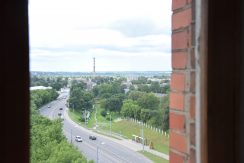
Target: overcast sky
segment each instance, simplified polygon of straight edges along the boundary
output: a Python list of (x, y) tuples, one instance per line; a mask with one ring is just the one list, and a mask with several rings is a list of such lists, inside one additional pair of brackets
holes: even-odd
[(166, 71), (171, 70), (171, 57), (170, 53), (171, 45), (171, 0), (29, 0), (29, 17), (30, 39), (30, 71), (75, 71), (90, 72), (93, 68), (93, 57), (96, 57), (96, 71)]

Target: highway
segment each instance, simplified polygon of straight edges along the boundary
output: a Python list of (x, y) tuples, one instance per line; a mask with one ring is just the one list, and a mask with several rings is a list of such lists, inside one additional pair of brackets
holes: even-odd
[[(118, 140), (101, 135), (97, 134), (92, 131), (82, 127), (71, 121), (67, 114), (68, 108), (65, 106), (69, 93), (68, 91), (63, 91), (60, 95), (57, 100), (53, 101), (39, 109), (41, 115), (48, 117), (50, 119), (55, 119), (59, 117), (57, 113), (61, 112), (64, 118), (63, 125), (63, 131), (68, 141), (74, 144), (88, 160), (93, 160), (100, 163), (151, 163), (152, 161), (145, 157), (141, 154), (129, 148), (124, 145), (118, 143)], [(77, 135), (81, 136), (84, 142), (75, 142), (75, 136)], [(89, 139), (89, 135), (95, 135), (97, 138), (97, 140), (93, 140)], [(61, 111), (60, 108), (64, 108)]]

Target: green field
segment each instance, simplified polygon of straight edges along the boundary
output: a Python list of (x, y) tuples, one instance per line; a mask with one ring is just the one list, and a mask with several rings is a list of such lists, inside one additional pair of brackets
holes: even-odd
[[(112, 132), (114, 133), (118, 133), (118, 135), (123, 135), (123, 137), (130, 139), (132, 139), (132, 135), (135, 135), (140, 136), (140, 131), (142, 127), (142, 126), (134, 122), (126, 120), (120, 120), (118, 119), (118, 115), (112, 114)], [(153, 143), (154, 149), (160, 152), (167, 154), (169, 153), (169, 141), (168, 137), (165, 136), (148, 128), (144, 127), (144, 136), (148, 141), (148, 143), (151, 142)], [(96, 104), (97, 112), (97, 118), (98, 130), (109, 133), (110, 127), (109, 115), (107, 115), (107, 118), (102, 116), (100, 113), (102, 110), (99, 104)], [(86, 126), (84, 122), (82, 122), (79, 115), (81, 115), (80, 113), (76, 112), (69, 111), (69, 115), (71, 119), (78, 123), (79, 123), (83, 126)], [(93, 128), (96, 124), (95, 119), (95, 111), (93, 111), (89, 120), (87, 127), (89, 128)]]
[(144, 152), (142, 151), (139, 152), (151, 160), (155, 163), (169, 163), (169, 161), (157, 156), (145, 151)]

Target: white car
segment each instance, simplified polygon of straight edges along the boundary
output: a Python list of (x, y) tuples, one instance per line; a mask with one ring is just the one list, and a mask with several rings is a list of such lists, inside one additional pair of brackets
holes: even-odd
[(76, 136), (75, 139), (75, 141), (80, 142), (82, 142), (83, 141), (81, 137), (82, 136)]

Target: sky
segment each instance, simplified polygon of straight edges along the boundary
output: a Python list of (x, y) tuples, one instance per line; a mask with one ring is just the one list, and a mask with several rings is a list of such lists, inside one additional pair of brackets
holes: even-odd
[(93, 71), (93, 57), (96, 57), (96, 71), (171, 71), (171, 0), (29, 0), (29, 15), (30, 47), (30, 71), (48, 71), (85, 72), (89, 72)]

